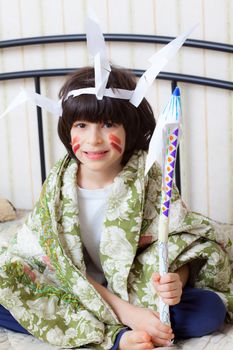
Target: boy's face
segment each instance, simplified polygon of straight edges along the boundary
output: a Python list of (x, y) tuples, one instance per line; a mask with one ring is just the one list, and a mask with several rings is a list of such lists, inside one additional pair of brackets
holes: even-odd
[(123, 125), (115, 124), (111, 122), (103, 123), (93, 123), (85, 121), (76, 121), (71, 128), (71, 143), (74, 154), (81, 163), (82, 170), (97, 171), (104, 172), (104, 175), (112, 175), (116, 176), (122, 168), (121, 163), (125, 148), (125, 140), (126, 134)]

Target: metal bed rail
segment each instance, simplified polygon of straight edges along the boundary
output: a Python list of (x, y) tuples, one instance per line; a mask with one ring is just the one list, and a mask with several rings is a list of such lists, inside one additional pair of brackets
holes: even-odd
[[(32, 45), (50, 44), (59, 43), (82, 42), (86, 41), (86, 34), (71, 34), (69, 35), (60, 35), (37, 37), (32, 37), (16, 39), (6, 40), (0, 42), (0, 49), (12, 47)], [(144, 43), (162, 44), (166, 44), (175, 38), (174, 37), (166, 36), (142, 35), (138, 34), (104, 34), (105, 41), (116, 42)], [(189, 47), (205, 49), (230, 53), (233, 53), (233, 45), (223, 43), (190, 39), (187, 39), (183, 45)]]

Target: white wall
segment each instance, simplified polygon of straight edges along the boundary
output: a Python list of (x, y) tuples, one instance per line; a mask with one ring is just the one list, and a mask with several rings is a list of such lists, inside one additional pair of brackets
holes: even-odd
[[(45, 35), (85, 33), (84, 24), (87, 12), (87, 5), (91, 2), (100, 21), (104, 33), (133, 33), (175, 36), (197, 22), (199, 26), (191, 36), (192, 38), (233, 44), (233, 0), (97, 0), (93, 1), (77, 0), (0, 0), (0, 40)], [(182, 94), (183, 114), (182, 169), (183, 197), (192, 210), (199, 211), (215, 219), (227, 222), (233, 222), (233, 183), (232, 179), (233, 163), (232, 149), (233, 145), (233, 93), (218, 89), (184, 84), (180, 84)], [(25, 208), (32, 208), (38, 197), (41, 188), (38, 149), (37, 122), (34, 107), (28, 104), (20, 107), (0, 122), (0, 195), (11, 200), (16, 207)], [(48, 68), (80, 67), (88, 63), (86, 47), (84, 43), (71, 44), (58, 44), (8, 49), (0, 51), (0, 72)], [(233, 55), (187, 48), (183, 48), (164, 70), (192, 74), (233, 81)], [(147, 58), (161, 46), (155, 45), (116, 43), (108, 43), (109, 56), (112, 62), (130, 68), (148, 68)], [(56, 135), (56, 119), (50, 115), (44, 114), (44, 123), (47, 172), (64, 151)], [(19, 81), (0, 82), (0, 112), (2, 112), (19, 90), (20, 85), (33, 90), (33, 80), (23, 80)], [(169, 82), (157, 81), (148, 96), (157, 117), (169, 97), (170, 91)], [(43, 93), (52, 98), (56, 98), (64, 78), (52, 79), (48, 78), (43, 80), (42, 87)]]

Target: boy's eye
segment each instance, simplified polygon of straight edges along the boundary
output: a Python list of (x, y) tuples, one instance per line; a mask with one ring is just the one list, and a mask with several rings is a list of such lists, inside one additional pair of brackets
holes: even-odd
[(84, 123), (75, 123), (74, 126), (78, 128), (85, 128), (86, 124)]
[(103, 125), (103, 127), (108, 128), (110, 128), (114, 126), (114, 124), (113, 123), (109, 121), (110, 122), (105, 122)]

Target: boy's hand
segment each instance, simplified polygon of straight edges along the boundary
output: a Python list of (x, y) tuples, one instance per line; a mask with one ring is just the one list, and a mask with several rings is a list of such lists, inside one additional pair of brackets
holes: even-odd
[(160, 274), (156, 272), (152, 274), (152, 278), (154, 285), (155, 289), (158, 294), (162, 298), (163, 302), (169, 305), (175, 305), (179, 303), (181, 298), (182, 292), (182, 283), (180, 277), (178, 273), (168, 273), (163, 276), (160, 276)]
[(143, 331), (150, 335), (152, 343), (156, 346), (160, 346), (169, 345), (174, 336), (173, 332), (170, 326), (164, 324), (160, 321), (158, 312), (156, 312), (150, 309), (143, 308), (128, 304), (125, 308), (125, 312), (123, 320), (123, 323), (129, 327), (134, 331)]

